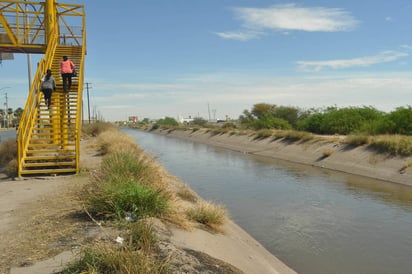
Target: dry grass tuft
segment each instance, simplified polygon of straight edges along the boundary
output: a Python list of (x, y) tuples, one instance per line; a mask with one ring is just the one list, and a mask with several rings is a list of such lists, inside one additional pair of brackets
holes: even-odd
[(325, 158), (331, 156), (333, 154), (333, 150), (327, 149), (326, 151), (325, 149), (322, 153), (323, 158)]
[(178, 197), (179, 197), (184, 200), (191, 202), (195, 202), (199, 199), (198, 198), (197, 194), (192, 191), (187, 185), (184, 185), (184, 186), (178, 189), (177, 193)]
[(119, 130), (117, 128), (113, 128), (100, 134), (97, 139), (99, 150), (103, 155), (110, 153), (117, 152), (127, 152), (141, 154), (143, 151), (136, 143), (134, 139), (130, 136), (123, 133)]
[(14, 140), (7, 140), (7, 141), (0, 143), (0, 167), (3, 167), (7, 165), (11, 160), (16, 159), (17, 159), (17, 142)]
[(227, 212), (225, 208), (221, 205), (217, 205), (207, 201), (203, 201), (193, 207), (188, 209), (186, 212), (189, 218), (202, 224), (216, 232), (223, 232), (222, 226), (226, 223), (227, 219)]

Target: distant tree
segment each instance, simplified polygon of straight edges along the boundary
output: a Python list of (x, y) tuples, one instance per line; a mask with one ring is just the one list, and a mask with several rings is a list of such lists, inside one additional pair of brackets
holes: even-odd
[(17, 108), (14, 112), (14, 116), (18, 117), (19, 119), (22, 115), (24, 110), (23, 109), (19, 107), (20, 108)]
[(260, 103), (254, 105), (251, 111), (251, 113), (255, 118), (259, 119), (265, 116), (272, 115), (273, 115), (276, 105), (273, 105), (265, 103)]
[(400, 107), (396, 108), (396, 110), (390, 113), (389, 112), (388, 118), (393, 124), (394, 128), (393, 128), (391, 133), (396, 134), (412, 135), (412, 106), (407, 106), (409, 107)]
[(205, 126), (203, 125), (207, 124), (208, 121), (200, 117), (197, 117), (193, 119), (192, 124), (200, 126)]
[(173, 118), (171, 117), (166, 117), (162, 119), (160, 119), (155, 123), (159, 125), (172, 126), (178, 126), (178, 122)]

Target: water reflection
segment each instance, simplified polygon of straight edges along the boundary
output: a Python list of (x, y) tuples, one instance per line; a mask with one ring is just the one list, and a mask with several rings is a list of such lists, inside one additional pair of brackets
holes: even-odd
[(140, 145), (148, 152), (157, 156), (159, 161), (172, 173), (185, 181), (200, 195), (207, 199), (225, 204), (234, 220), (274, 254), (300, 273), (410, 273), (412, 248), (412, 188), (307, 166), (240, 153), (173, 138), (128, 129), (124, 131), (135, 137)]

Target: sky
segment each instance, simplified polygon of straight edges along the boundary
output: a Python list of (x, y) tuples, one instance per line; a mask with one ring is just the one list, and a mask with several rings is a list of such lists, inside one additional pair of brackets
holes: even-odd
[[(63, 0), (57, 2), (81, 4), (85, 6), (87, 26), (87, 53), (85, 64), (85, 82), (90, 83), (89, 96), (92, 115), (97, 113), (107, 121), (127, 120), (129, 116), (154, 119), (166, 117), (202, 117), (206, 119), (237, 119), (243, 111), (252, 109), (253, 105), (259, 103), (298, 107), (303, 109), (328, 107), (371, 106), (386, 112), (412, 104), (412, 2), (408, 0), (303, 0), (299, 1), (225, 0), (125, 0), (121, 1), (95, 0)], [(27, 56), (23, 54), (15, 54), (15, 61), (4, 61), (0, 66), (0, 102), (3, 107), (7, 91), (9, 108), (23, 107), (28, 93)], [(32, 64), (40, 59), (42, 55), (32, 55)]]

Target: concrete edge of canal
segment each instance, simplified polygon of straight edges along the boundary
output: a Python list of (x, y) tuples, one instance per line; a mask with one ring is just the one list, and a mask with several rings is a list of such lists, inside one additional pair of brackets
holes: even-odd
[(405, 157), (393, 156), (368, 149), (367, 145), (351, 147), (341, 142), (339, 137), (335, 136), (318, 140), (303, 142), (288, 142), (281, 139), (272, 140), (272, 138), (256, 139), (256, 136), (244, 135), (214, 134), (205, 129), (195, 130), (180, 130), (158, 129), (152, 132), (173, 137), (180, 138), (241, 152), (256, 155), (303, 164), (366, 177), (389, 182), (412, 186), (412, 156)]

